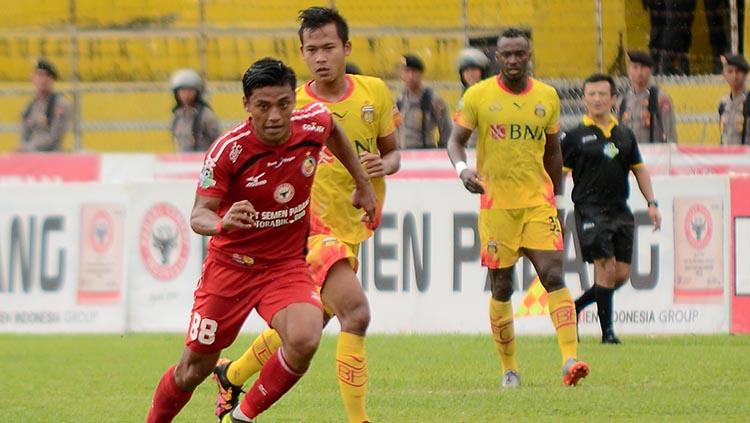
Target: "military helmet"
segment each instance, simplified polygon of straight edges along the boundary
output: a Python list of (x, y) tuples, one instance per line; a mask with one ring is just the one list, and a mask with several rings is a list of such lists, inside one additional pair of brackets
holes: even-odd
[(191, 69), (180, 69), (174, 72), (170, 80), (170, 84), (173, 91), (175, 91), (180, 88), (192, 88), (198, 91), (199, 94), (204, 91), (204, 85), (203, 80), (198, 73)]

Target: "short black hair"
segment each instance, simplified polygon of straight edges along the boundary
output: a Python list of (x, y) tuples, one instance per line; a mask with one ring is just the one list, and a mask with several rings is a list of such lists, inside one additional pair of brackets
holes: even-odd
[(250, 98), (254, 89), (270, 86), (278, 86), (289, 85), (293, 91), (296, 89), (296, 75), (292, 69), (279, 60), (268, 57), (265, 57), (253, 63), (246, 71), (242, 79), (243, 87), (243, 91), (246, 98)]
[(616, 85), (614, 80), (612, 76), (600, 73), (594, 73), (585, 79), (583, 83), (583, 88), (585, 92), (585, 86), (590, 83), (601, 82), (605, 81), (609, 83), (611, 94), (614, 96), (616, 92)]
[(526, 39), (530, 44), (530, 36), (528, 31), (520, 28), (514, 27), (510, 27), (503, 31), (498, 39), (503, 38), (516, 38), (520, 37)]
[(315, 6), (300, 11), (298, 17), (300, 23), (300, 27), (298, 33), (301, 44), (303, 41), (303, 34), (305, 30), (315, 30), (331, 23), (335, 23), (339, 37), (343, 43), (349, 42), (349, 28), (347, 22), (335, 8), (321, 7)]

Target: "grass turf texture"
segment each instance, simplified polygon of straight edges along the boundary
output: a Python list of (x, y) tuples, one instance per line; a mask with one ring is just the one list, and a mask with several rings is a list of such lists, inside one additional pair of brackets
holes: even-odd
[[(523, 337), (518, 339), (518, 357), (523, 386), (515, 391), (500, 390), (499, 365), (489, 334), (484, 336), (446, 335), (377, 335), (367, 338), (371, 384), (368, 413), (375, 422), (475, 422), (512, 421), (545, 422), (568, 421), (699, 422), (747, 421), (750, 411), (750, 336), (623, 337), (623, 346), (603, 346), (595, 338), (583, 338), (579, 354), (592, 365), (592, 374), (577, 388), (563, 388), (560, 381), (561, 365), (554, 337)], [(37, 336), (0, 335), (0, 422), (143, 422), (153, 391), (163, 371), (180, 356), (183, 337), (172, 335), (81, 336), (61, 335)], [(345, 422), (334, 369), (335, 337), (326, 336), (308, 374), (287, 396), (260, 417), (259, 422)], [(201, 385), (175, 422), (213, 422), (215, 390), (211, 379)], [(224, 356), (237, 357), (251, 338), (245, 334)]]

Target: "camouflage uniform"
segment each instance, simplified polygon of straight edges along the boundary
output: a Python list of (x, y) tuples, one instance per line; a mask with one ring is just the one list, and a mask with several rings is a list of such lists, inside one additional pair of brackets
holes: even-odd
[[(174, 110), (173, 115), (172, 131), (176, 145), (179, 151), (185, 152), (198, 151), (206, 151), (214, 140), (220, 135), (221, 129), (216, 115), (207, 105), (200, 105), (201, 109), (194, 107), (179, 107)], [(193, 125), (197, 116), (200, 119), (196, 126)]]
[(746, 119), (743, 113), (744, 106), (747, 96), (747, 91), (743, 95), (733, 98), (731, 94), (725, 95), (720, 101), (719, 109), (721, 134), (721, 144), (726, 145), (731, 145), (744, 144), (742, 138), (743, 124), (747, 132), (750, 128), (747, 126), (750, 118)]
[[(659, 90), (656, 122), (652, 122), (651, 114), (648, 109), (649, 104), (650, 88), (636, 94), (630, 87), (619, 105), (620, 112), (618, 116), (621, 123), (633, 131), (639, 143), (650, 143), (677, 142), (676, 125), (676, 120), (673, 105), (670, 96), (661, 90)], [(653, 129), (653, 141), (651, 138), (651, 125), (655, 125)]]
[[(404, 149), (427, 148), (445, 148), (452, 129), (452, 124), (445, 101), (430, 89), (432, 97), (426, 114), (421, 104), (423, 100), (424, 90), (417, 96), (411, 94), (408, 90), (404, 90), (401, 97), (397, 102), (402, 119), (402, 124), (398, 129), (399, 146)], [(435, 141), (434, 132), (437, 128), (439, 138)]]
[[(54, 93), (48, 97), (35, 97), (27, 106), (22, 116), (21, 129), (21, 145), (25, 151), (39, 152), (60, 151), (61, 143), (70, 126), (72, 114), (72, 106), (61, 93)], [(54, 97), (54, 105), (48, 118), (50, 102)]]

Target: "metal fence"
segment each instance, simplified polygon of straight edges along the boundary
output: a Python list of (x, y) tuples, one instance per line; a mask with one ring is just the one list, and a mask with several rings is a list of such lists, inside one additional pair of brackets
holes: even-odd
[[(298, 11), (317, 2), (298, 0), (275, 2), (256, 0), (139, 0), (103, 2), (92, 0), (50, 0), (43, 3), (0, 0), (0, 53), (5, 59), (0, 71), (0, 141), (17, 131), (21, 105), (32, 93), (30, 88), (17, 82), (27, 80), (32, 62), (41, 55), (51, 59), (61, 70), (62, 87), (76, 108), (71, 149), (122, 149), (96, 137), (108, 137), (107, 131), (131, 133), (132, 137), (159, 138), (162, 151), (169, 144), (167, 131), (171, 96), (165, 82), (172, 71), (185, 66), (199, 70), (209, 81), (213, 104), (227, 126), (241, 117), (238, 81), (247, 65), (261, 56), (279, 57), (295, 68), (303, 79), (310, 76), (299, 54), (295, 20)], [(534, 42), (534, 74), (558, 87), (563, 103), (563, 124), (575, 121), (581, 109), (579, 81), (591, 72), (600, 71), (623, 75), (626, 61), (625, 52), (631, 48), (648, 49), (650, 30), (649, 12), (640, 0), (548, 0), (541, 2), (522, 0), (382, 0), (372, 3), (350, 0), (333, 0), (321, 2), (338, 8), (349, 21), (354, 51), (350, 59), (367, 73), (389, 80), (395, 95), (398, 91), (397, 71), (400, 54), (410, 52), (421, 56), (426, 62), (428, 83), (434, 84), (450, 105), (454, 105), (461, 93), (455, 61), (458, 51), (469, 43), (484, 48), (492, 58), (492, 47), (500, 31), (507, 26), (521, 26), (529, 31)], [(717, 132), (716, 104), (724, 89), (720, 78), (707, 76), (671, 77), (657, 78), (674, 100), (681, 132), (686, 143), (715, 143)], [(699, 0), (692, 19), (692, 45), (687, 55), (694, 73), (715, 72), (716, 55), (712, 53), (707, 17), (716, 11), (706, 10), (704, 0)], [(727, 42), (735, 52), (741, 43), (736, 0), (727, 0), (721, 11)]]

